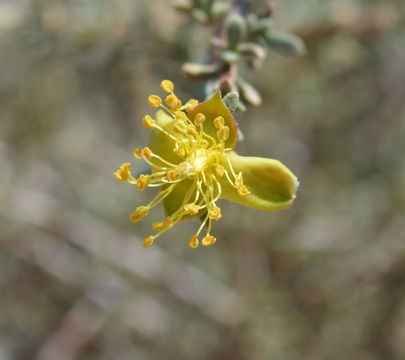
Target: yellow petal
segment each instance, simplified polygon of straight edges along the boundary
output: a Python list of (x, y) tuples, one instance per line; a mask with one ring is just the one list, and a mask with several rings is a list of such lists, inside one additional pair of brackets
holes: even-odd
[(219, 90), (214, 96), (195, 107), (188, 113), (188, 117), (193, 121), (195, 116), (201, 112), (205, 116), (204, 127), (204, 131), (216, 139), (217, 137), (217, 129), (214, 124), (214, 120), (219, 117), (222, 117), (224, 120), (224, 125), (229, 127), (229, 136), (224, 143), (227, 148), (234, 148), (237, 140), (237, 126), (235, 121), (231, 113), (222, 100)]
[(221, 158), (221, 163), (230, 175), (230, 170), (228, 162), (225, 157), (228, 157), (236, 174), (242, 171), (243, 182), (249, 192), (243, 197), (239, 195), (238, 190), (231, 186), (225, 177), (219, 178), (223, 192), (223, 197), (234, 202), (250, 207), (262, 210), (276, 210), (288, 207), (294, 199), (298, 185), (298, 181), (294, 174), (284, 165), (278, 160), (256, 157), (246, 157), (240, 156), (234, 152), (224, 154)]

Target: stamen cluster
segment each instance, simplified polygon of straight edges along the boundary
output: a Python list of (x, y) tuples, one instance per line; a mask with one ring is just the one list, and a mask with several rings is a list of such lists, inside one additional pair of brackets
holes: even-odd
[(179, 163), (174, 163), (157, 154), (147, 147), (134, 149), (133, 153), (134, 157), (146, 161), (151, 167), (151, 174), (142, 174), (136, 179), (131, 173), (129, 163), (123, 163), (118, 171), (114, 173), (118, 181), (126, 181), (137, 186), (141, 191), (148, 187), (159, 187), (160, 191), (150, 203), (145, 206), (138, 207), (130, 216), (131, 221), (136, 223), (149, 213), (149, 210), (167, 198), (180, 183), (187, 179), (191, 184), (183, 196), (181, 206), (162, 221), (153, 223), (152, 228), (157, 232), (153, 235), (146, 237), (143, 244), (144, 248), (153, 244), (154, 240), (184, 218), (200, 216), (202, 221), (197, 231), (189, 241), (189, 247), (196, 248), (199, 244), (199, 236), (206, 225), (206, 235), (202, 238), (201, 245), (208, 246), (212, 245), (217, 241), (215, 237), (211, 235), (212, 222), (221, 219), (221, 209), (216, 205), (222, 194), (221, 181), (227, 181), (242, 198), (248, 195), (249, 191), (243, 182), (242, 173), (236, 174), (229, 159), (223, 155), (232, 150), (225, 145), (231, 129), (226, 125), (223, 116), (216, 117), (213, 122), (216, 129), (216, 137), (204, 132), (205, 114), (200, 112), (189, 117), (187, 113), (198, 105), (198, 100), (192, 99), (183, 105), (173, 91), (175, 86), (168, 79), (161, 82), (162, 89), (168, 93), (164, 102), (158, 95), (151, 95), (148, 99), (150, 105), (155, 108), (161, 108), (173, 119), (172, 126), (168, 128), (161, 127), (155, 119), (148, 115), (143, 118), (143, 123), (146, 128), (160, 132), (174, 144), (172, 151), (179, 157)]

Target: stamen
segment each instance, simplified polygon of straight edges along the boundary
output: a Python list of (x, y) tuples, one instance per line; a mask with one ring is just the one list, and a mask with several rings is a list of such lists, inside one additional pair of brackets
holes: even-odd
[(162, 101), (160, 97), (156, 95), (150, 95), (148, 99), (150, 105), (155, 108), (159, 107), (162, 103)]
[(224, 167), (221, 165), (217, 165), (215, 168), (216, 175), (220, 177), (222, 177), (224, 175), (225, 171)]
[(215, 220), (219, 220), (220, 219), (222, 215), (221, 214), (220, 208), (219, 207), (215, 207), (209, 211), (209, 214), (208, 212), (210, 218)]
[(130, 167), (130, 162), (129, 164), (128, 162), (121, 165), (120, 166), (120, 170), (116, 171), (114, 174), (119, 181), (127, 181), (130, 176), (131, 176)]
[(152, 156), (152, 152), (150, 148), (149, 147), (145, 147), (142, 151), (142, 155), (146, 158), (150, 159)]
[(197, 106), (199, 102), (197, 101), (199, 100), (194, 99), (190, 99), (183, 107), (183, 109), (188, 111)]
[(169, 93), (173, 92), (174, 88), (174, 85), (172, 81), (168, 80), (163, 80), (161, 83), (161, 88), (165, 91)]
[(229, 137), (229, 127), (225, 126), (224, 126), (218, 130), (217, 135), (220, 141), (226, 141)]
[(208, 235), (204, 237), (202, 241), (202, 245), (205, 246), (209, 246), (213, 245), (216, 241), (216, 238), (210, 235)]
[(244, 197), (251, 193), (250, 192), (245, 185), (242, 184), (242, 185), (238, 187), (238, 194), (242, 197)]
[(177, 122), (176, 120), (174, 127), (173, 126), (174, 131), (175, 131), (180, 134), (184, 134), (186, 131), (186, 126), (183, 121), (179, 120)]
[(189, 241), (189, 245), (191, 248), (195, 248), (198, 247), (199, 243), (199, 241), (197, 235), (193, 235), (190, 239)]
[(172, 181), (176, 180), (177, 176), (177, 174), (175, 170), (169, 170), (166, 175), (166, 178), (170, 181)]
[(154, 129), (156, 125), (156, 121), (153, 119), (148, 115), (146, 115), (143, 119), (143, 124), (146, 128), (150, 129)]
[(214, 119), (214, 125), (217, 129), (221, 129), (224, 125), (224, 118), (221, 116), (219, 116)]
[(150, 181), (149, 176), (150, 175), (140, 175), (140, 176), (137, 180), (137, 186), (138, 190), (142, 191), (143, 190), (147, 187), (148, 187)]
[(145, 248), (145, 249), (151, 245), (153, 244), (155, 237), (153, 236), (149, 236), (145, 238), (144, 239), (143, 244), (143, 248)]
[(196, 204), (192, 203), (184, 205), (184, 210), (186, 214), (194, 215), (198, 214), (199, 210), (198, 206)]
[(144, 216), (148, 215), (149, 210), (148, 208), (144, 206), (141, 206), (137, 208), (136, 211), (131, 213), (130, 216), (130, 220), (135, 223), (141, 220)]
[(194, 122), (196, 126), (198, 126), (202, 125), (205, 121), (205, 115), (201, 113), (197, 113), (195, 117), (194, 118)]
[(133, 150), (133, 156), (138, 159), (141, 159), (142, 157), (142, 149), (140, 148), (135, 148), (137, 149)]

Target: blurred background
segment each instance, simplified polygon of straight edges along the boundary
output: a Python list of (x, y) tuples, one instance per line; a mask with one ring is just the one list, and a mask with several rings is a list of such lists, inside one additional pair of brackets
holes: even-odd
[(151, 223), (162, 219), (162, 208), (157, 208), (139, 224), (129, 223), (129, 213), (152, 198), (154, 190), (138, 192), (134, 186), (117, 182), (113, 174), (120, 164), (130, 160), (137, 172), (145, 171), (141, 162), (132, 161), (132, 150), (147, 143), (149, 131), (141, 126), (141, 118), (150, 111), (146, 96), (159, 92), (160, 81), (167, 77), (175, 82), (177, 94), (183, 98), (203, 98), (203, 85), (189, 82), (181, 72), (181, 65), (188, 60), (202, 60), (207, 52), (209, 29), (193, 24), (186, 15), (176, 12), (167, 0), (0, 0), (0, 360), (140, 359), (333, 360), (405, 359), (405, 3), (401, 0), (279, 0), (274, 19), (277, 27), (299, 34), (307, 45), (307, 55), (290, 59), (269, 51), (263, 70), (244, 74), (263, 94), (263, 105), (236, 116), (246, 139), (237, 146), (239, 154), (280, 159), (302, 182), (294, 205), (280, 212), (261, 212), (222, 201), (223, 218), (215, 226), (216, 245), (208, 248), (189, 249), (188, 240), (197, 224), (191, 221), (177, 226), (143, 251), (142, 238), (151, 234)]

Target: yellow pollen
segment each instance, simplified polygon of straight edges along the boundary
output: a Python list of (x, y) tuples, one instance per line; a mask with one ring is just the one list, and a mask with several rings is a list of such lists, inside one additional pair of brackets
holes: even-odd
[(251, 193), (250, 192), (245, 185), (244, 186), (243, 184), (238, 187), (238, 194), (242, 197), (244, 197)]
[(195, 117), (194, 118), (194, 122), (196, 126), (199, 126), (205, 122), (205, 115), (201, 113), (197, 113)]
[(138, 190), (142, 191), (143, 190), (148, 186), (150, 181), (149, 176), (150, 175), (140, 175), (140, 176), (137, 181), (137, 186)]
[(194, 215), (198, 214), (199, 210), (198, 206), (196, 204), (192, 203), (184, 205), (184, 209), (185, 213), (192, 215)]
[(205, 246), (209, 246), (213, 245), (216, 241), (216, 238), (210, 235), (208, 235), (204, 237), (202, 241), (202, 245)]
[(174, 101), (170, 104), (170, 107), (171, 111), (175, 112), (181, 109), (182, 105), (182, 102), (178, 99)]
[(197, 131), (194, 125), (188, 125), (187, 128), (187, 134), (189, 135), (193, 135), (193, 136), (197, 135)]
[(148, 215), (148, 208), (144, 206), (141, 206), (137, 208), (136, 211), (131, 213), (130, 216), (130, 220), (135, 223), (141, 220), (144, 216)]
[(145, 248), (145, 249), (151, 245), (153, 244), (154, 240), (154, 236), (149, 236), (145, 238), (144, 239), (143, 244), (143, 248)]
[(177, 174), (175, 170), (169, 170), (166, 174), (166, 176), (167, 180), (171, 181), (175, 181), (177, 177)]
[(166, 104), (170, 106), (174, 101), (177, 101), (177, 99), (176, 95), (172, 94), (168, 95), (165, 99)]
[(216, 146), (215, 144), (215, 149), (220, 152), (223, 152), (224, 150), (224, 148), (222, 144), (217, 144)]
[(182, 120), (186, 121), (188, 119), (186, 114), (182, 111), (176, 111), (175, 116), (177, 120)]
[(220, 177), (222, 177), (224, 175), (225, 171), (224, 167), (221, 165), (217, 165), (215, 168), (216, 175)]
[(154, 129), (156, 125), (156, 121), (152, 119), (149, 115), (146, 115), (143, 119), (143, 124), (146, 128), (150, 129)]
[(176, 154), (182, 158), (186, 157), (185, 156), (185, 151), (184, 146), (180, 144), (180, 145), (173, 150)]
[(243, 183), (242, 173), (240, 172), (237, 177), (236, 176), (235, 183), (236, 187), (240, 187), (244, 184)]
[(133, 156), (138, 159), (141, 159), (142, 157), (142, 149), (140, 148), (135, 148), (137, 149), (133, 150)]
[(208, 214), (211, 219), (218, 220), (220, 219), (222, 215), (221, 214), (220, 208), (218, 207), (216, 207), (211, 210), (210, 210)]
[(219, 131), (218, 129), (217, 135), (220, 141), (221, 140), (226, 141), (229, 137), (229, 127), (225, 126), (223, 126)]
[(168, 217), (162, 222), (156, 222), (152, 224), (152, 228), (157, 231), (160, 231), (165, 230), (173, 226), (173, 220), (169, 217)]
[(163, 80), (161, 83), (161, 88), (165, 91), (169, 93), (173, 92), (174, 88), (174, 85), (172, 81), (168, 80)]
[(184, 134), (186, 131), (186, 126), (183, 121), (178, 120), (177, 122), (176, 120), (174, 127), (173, 126), (174, 131), (175, 131), (180, 134)]
[(119, 181), (124, 181), (128, 180), (129, 176), (131, 175), (130, 168), (130, 163), (125, 163), (120, 166), (120, 170), (116, 171), (114, 174)]
[(217, 129), (221, 129), (224, 125), (224, 118), (221, 116), (219, 116), (214, 119), (214, 125)]
[(197, 101), (199, 100), (194, 99), (190, 99), (184, 106), (184, 107), (186, 110), (190, 110), (196, 106), (197, 106), (199, 102)]
[(150, 95), (148, 99), (149, 103), (151, 106), (156, 108), (160, 106), (162, 103), (162, 101), (160, 97), (155, 95)]
[(146, 158), (151, 158), (152, 156), (152, 152), (149, 147), (144, 147), (146, 148), (142, 149), (142, 155)]
[(191, 248), (195, 248), (198, 247), (199, 243), (199, 241), (197, 235), (193, 235), (190, 239), (189, 241), (189, 245)]

